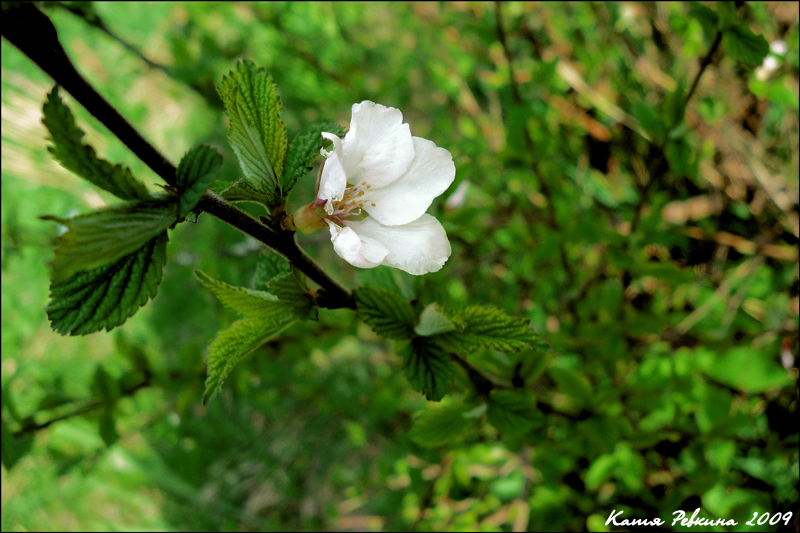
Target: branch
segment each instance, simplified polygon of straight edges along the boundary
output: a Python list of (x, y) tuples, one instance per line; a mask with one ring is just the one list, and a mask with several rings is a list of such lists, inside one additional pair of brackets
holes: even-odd
[[(169, 185), (176, 186), (176, 167), (147, 140), (78, 73), (59, 41), (56, 29), (48, 17), (33, 4), (8, 2), (2, 4), (2, 35), (18, 48), (64, 88), (150, 168)], [(277, 251), (322, 288), (316, 303), (321, 307), (334, 308), (356, 308), (351, 293), (335, 281), (308, 257), (295, 242), (293, 232), (278, 230), (266, 226), (212, 192), (206, 192), (197, 207), (233, 226)]]

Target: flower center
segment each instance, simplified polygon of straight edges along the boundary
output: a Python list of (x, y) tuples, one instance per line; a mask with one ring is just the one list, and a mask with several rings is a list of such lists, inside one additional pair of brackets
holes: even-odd
[[(365, 180), (360, 183), (355, 185), (347, 182), (345, 190), (341, 199), (333, 199), (325, 204), (324, 208), (328, 219), (334, 219), (340, 223), (346, 220), (362, 220), (367, 215), (362, 215), (365, 203), (362, 198), (367, 190), (372, 187)], [(372, 206), (376, 205), (372, 202), (370, 202)]]

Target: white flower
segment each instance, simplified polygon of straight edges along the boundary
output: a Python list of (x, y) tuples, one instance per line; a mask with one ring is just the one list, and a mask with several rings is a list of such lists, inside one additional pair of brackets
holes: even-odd
[(343, 140), (330, 133), (321, 134), (333, 142), (333, 152), (322, 151), (327, 158), (318, 177), (316, 200), (295, 213), (295, 225), (303, 231), (313, 230), (328, 224), (335, 252), (354, 266), (365, 268), (387, 265), (417, 275), (438, 271), (450, 256), (451, 248), (444, 229), (436, 218), (426, 213), (434, 198), (443, 193), (454, 180), (455, 168), (451, 154), (428, 140), (412, 136), (408, 125), (403, 123), (401, 111), (368, 101), (353, 105), (350, 128)]

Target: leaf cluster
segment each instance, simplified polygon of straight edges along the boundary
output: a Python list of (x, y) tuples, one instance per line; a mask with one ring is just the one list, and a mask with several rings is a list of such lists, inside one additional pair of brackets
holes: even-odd
[(43, 108), (43, 122), (50, 133), (48, 149), (65, 168), (127, 202), (69, 218), (47, 215), (40, 218), (61, 224), (66, 230), (60, 238), (52, 265), (50, 302), (45, 310), (53, 328), (63, 334), (79, 335), (119, 326), (156, 295), (166, 259), (167, 230), (186, 217), (215, 178), (222, 163), (222, 157), (210, 147), (198, 146), (188, 152), (178, 167), (176, 188), (173, 194), (151, 195), (141, 182), (135, 179), (127, 167), (112, 164), (98, 157), (93, 147), (83, 142), (84, 133), (77, 125), (71, 112), (61, 99), (57, 86), (49, 93)]

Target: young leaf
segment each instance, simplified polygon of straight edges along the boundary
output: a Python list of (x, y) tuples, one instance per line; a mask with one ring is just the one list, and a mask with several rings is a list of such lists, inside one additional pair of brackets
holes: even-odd
[(344, 133), (344, 128), (337, 123), (327, 123), (313, 126), (310, 131), (304, 134), (297, 135), (289, 146), (286, 158), (285, 172), (280, 182), (280, 189), (284, 197), (290, 192), (299, 177), (311, 170), (314, 159), (320, 155), (320, 150), (323, 146), (324, 139), (321, 134), (323, 131), (340, 136)]
[(193, 209), (201, 197), (215, 179), (218, 174), (222, 164), (222, 156), (213, 148), (202, 145), (198, 145), (187, 152), (181, 160), (177, 170), (177, 189), (180, 197), (178, 217), (182, 219)]
[(535, 408), (535, 402), (521, 393), (513, 391), (505, 391), (501, 390), (492, 392), (488, 406), (489, 422), (500, 431), (507, 434), (521, 434), (531, 430), (542, 422), (542, 416)]
[(413, 325), (415, 318), (415, 314), (410, 304), (396, 293), (386, 289), (376, 289), (365, 287), (357, 289), (354, 293), (358, 317), (369, 325), (378, 334), (389, 339), (407, 339), (413, 335)]
[(509, 316), (500, 310), (476, 305), (465, 308), (455, 317), (464, 331), (445, 333), (434, 337), (436, 343), (450, 350), (469, 353), (481, 348), (490, 348), (506, 352), (514, 352), (538, 344), (539, 338), (535, 331), (530, 328), (528, 320)]
[(203, 397), (203, 403), (207, 404), (219, 391), (225, 379), (235, 365), (251, 352), (259, 347), (298, 319), (297, 315), (287, 311), (287, 304), (276, 302), (272, 304), (281, 310), (279, 312), (271, 313), (269, 317), (245, 318), (233, 323), (231, 327), (217, 334), (209, 349), (207, 368), (206, 388)]
[(461, 403), (424, 411), (416, 416), (409, 435), (414, 442), (421, 446), (428, 448), (433, 448), (451, 444), (461, 443), (475, 429), (475, 420), (464, 416), (471, 408)]
[(433, 303), (425, 307), (420, 316), (418, 324), (414, 329), (415, 333), (420, 336), (428, 336), (455, 331), (456, 327), (448, 316), (447, 317), (437, 303)]
[(440, 401), (447, 392), (453, 379), (453, 368), (449, 354), (435, 344), (429, 342), (422, 338), (413, 339), (404, 356), (403, 370), (405, 375), (413, 387), (424, 394), (429, 401)]
[(268, 197), (270, 206), (280, 199), (279, 180), (282, 176), (287, 146), (287, 137), (285, 125), (280, 115), (281, 105), (277, 86), (263, 68), (257, 68), (254, 63), (248, 60), (238, 62), (234, 70), (224, 77), (218, 91), (227, 111), (230, 121), (228, 136), (232, 146), (239, 159), (245, 182)]
[(291, 273), (291, 267), (287, 260), (280, 255), (270, 249), (266, 249), (261, 256), (256, 268), (253, 284), (254, 288), (258, 290), (267, 291), (270, 282), (274, 279), (285, 275)]
[(121, 165), (114, 165), (97, 157), (95, 150), (90, 146), (82, 142), (85, 133), (76, 125), (74, 117), (69, 109), (60, 99), (57, 85), (49, 94), (43, 108), (44, 117), (43, 122), (49, 131), (52, 144), (47, 149), (66, 169), (124, 200), (147, 200), (151, 197), (144, 184), (134, 178), (128, 168)]
[(216, 181), (212, 183), (210, 190), (220, 195), (230, 202), (253, 202), (262, 205), (269, 205), (273, 196), (260, 192), (256, 189), (241, 179), (235, 182)]
[(736, 60), (752, 67), (760, 65), (770, 50), (769, 44), (763, 35), (756, 35), (748, 28), (740, 24), (736, 24), (727, 29), (723, 34), (723, 45), (727, 53)]
[(311, 301), (309, 297), (308, 290), (304, 282), (299, 279), (298, 275), (292, 273), (275, 278), (268, 284), (268, 291), (279, 298), (280, 300), (288, 303), (298, 310), (308, 310), (311, 306)]
[(200, 270), (194, 270), (194, 274), (201, 283), (207, 288), (228, 308), (248, 317), (262, 317), (266, 316), (273, 317), (291, 311), (292, 306), (283, 302), (279, 301), (277, 297), (267, 292), (228, 285), (221, 281), (215, 280)]
[(105, 329), (110, 330), (123, 323), (141, 307), (156, 295), (166, 260), (167, 231), (163, 231), (138, 249), (104, 266), (76, 274), (65, 282), (52, 282), (51, 287), (51, 300), (46, 309), (52, 328), (62, 334), (80, 335)]
[(149, 241), (171, 226), (176, 221), (177, 207), (174, 202), (162, 200), (134, 203), (106, 208), (67, 219), (51, 216), (39, 217), (44, 220), (52, 220), (68, 227), (68, 231), (60, 237), (53, 264), (52, 281), (57, 284), (65, 282), (80, 272), (93, 270), (130, 254), (141, 248)]

